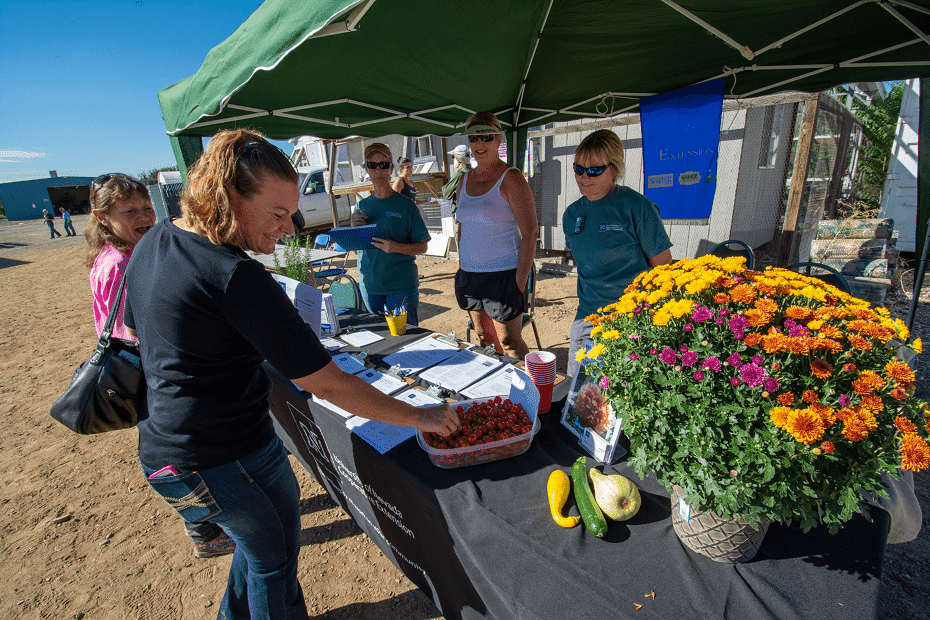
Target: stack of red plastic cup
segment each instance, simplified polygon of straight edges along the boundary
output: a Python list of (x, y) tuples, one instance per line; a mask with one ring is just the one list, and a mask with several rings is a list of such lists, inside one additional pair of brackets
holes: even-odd
[(547, 351), (535, 351), (527, 354), (525, 364), (527, 371), (540, 393), (539, 414), (544, 414), (550, 409), (552, 393), (556, 375), (556, 355)]

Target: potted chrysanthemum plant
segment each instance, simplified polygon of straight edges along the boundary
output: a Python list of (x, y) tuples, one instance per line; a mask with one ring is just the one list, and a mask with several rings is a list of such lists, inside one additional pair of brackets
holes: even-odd
[(823, 522), (833, 533), (861, 507), (862, 491), (885, 497), (883, 475), (930, 467), (930, 449), (925, 438), (930, 426), (926, 404), (910, 397), (916, 375), (902, 359), (922, 350), (919, 340), (909, 345), (908, 328), (882, 308), (876, 308), (814, 278), (783, 269), (747, 270), (743, 259), (708, 256), (658, 267), (639, 275), (619, 301), (590, 316), (594, 346), (581, 354), (591, 363), (586, 373), (595, 377), (620, 419), (631, 444), (631, 462), (641, 477), (651, 470), (673, 495), (673, 521), (679, 534), (695, 515), (739, 521), (762, 532), (751, 548), (722, 556), (742, 561), (754, 554), (770, 521), (798, 522), (805, 531)]

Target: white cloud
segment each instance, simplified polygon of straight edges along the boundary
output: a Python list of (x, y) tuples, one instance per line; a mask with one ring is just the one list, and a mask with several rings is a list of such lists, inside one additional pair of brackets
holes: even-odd
[(21, 163), (21, 160), (9, 159), (0, 159), (0, 162), (15, 163)]
[(45, 156), (45, 153), (32, 152), (18, 151), (10, 151), (0, 150), (0, 157), (14, 157), (26, 159), (30, 158), (43, 157)]

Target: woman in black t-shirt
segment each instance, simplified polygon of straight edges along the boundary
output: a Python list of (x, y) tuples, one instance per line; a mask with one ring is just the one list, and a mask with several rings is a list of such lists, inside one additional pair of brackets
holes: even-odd
[(261, 617), (306, 618), (307, 611), (297, 578), (297, 559), (300, 545), (299, 488), (269, 414), (270, 379), (260, 365), (266, 360), (301, 388), (361, 416), (447, 435), (459, 427), (458, 417), (446, 404), (420, 410), (387, 396), (358, 377), (340, 371), (274, 279), (246, 251), (273, 253), (277, 239), (294, 231), (291, 219), (298, 202), (297, 174), (285, 155), (255, 131), (220, 131), (190, 170), (182, 199), (182, 219), (159, 221), (135, 247), (128, 269), (125, 325), (137, 332), (148, 385), (149, 418), (139, 423), (139, 457), (148, 481), (187, 521), (210, 520), (222, 526), (236, 543), (226, 592), (218, 616), (230, 619)]
[(398, 177), (392, 184), (393, 190), (415, 202), (416, 200), (417, 190), (411, 179), (412, 179), (413, 161), (406, 157), (400, 156), (397, 158), (398, 164)]

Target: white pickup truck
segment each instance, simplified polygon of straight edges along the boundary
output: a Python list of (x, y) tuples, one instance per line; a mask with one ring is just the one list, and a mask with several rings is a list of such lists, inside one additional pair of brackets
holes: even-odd
[[(298, 207), (304, 218), (305, 227), (332, 225), (332, 212), (329, 198), (324, 181), (325, 168), (299, 168), (299, 176), (300, 194)], [(350, 216), (350, 203), (348, 194), (335, 196), (337, 214), (340, 221), (348, 220)], [(338, 185), (349, 182), (341, 170), (337, 169), (335, 185)]]

